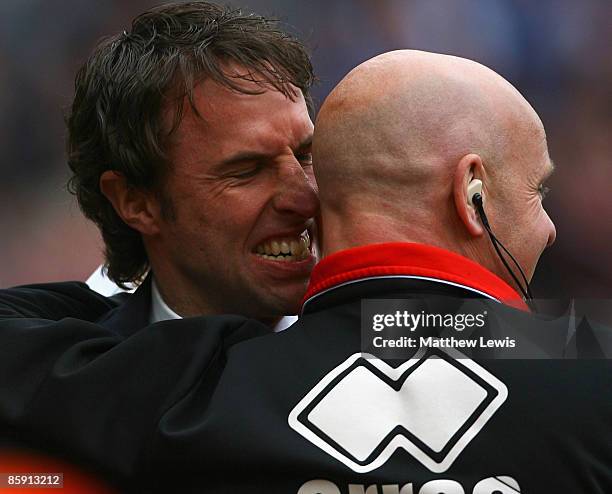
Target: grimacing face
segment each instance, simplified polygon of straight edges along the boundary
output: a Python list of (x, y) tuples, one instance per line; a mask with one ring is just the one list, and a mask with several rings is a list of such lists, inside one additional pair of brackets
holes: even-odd
[(170, 168), (164, 188), (164, 195), (171, 200), (172, 214), (160, 217), (160, 236), (167, 269), (182, 287), (187, 287), (205, 302), (207, 313), (235, 313), (266, 320), (297, 312), (316, 259), (312, 253), (310, 231), (319, 206), (316, 185), (312, 169), (311, 143), (313, 127), (303, 96), (297, 88), (294, 102), (272, 87), (257, 95), (239, 93), (206, 79), (194, 89), (194, 102), (202, 118), (198, 117), (187, 103), (182, 121), (172, 137), (169, 149)]

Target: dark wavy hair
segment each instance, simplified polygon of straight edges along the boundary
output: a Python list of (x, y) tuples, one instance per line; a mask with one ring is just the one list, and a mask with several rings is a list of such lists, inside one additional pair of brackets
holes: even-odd
[[(146, 188), (163, 196), (163, 177), (169, 166), (164, 150), (165, 140), (180, 123), (185, 95), (195, 111), (193, 96), (194, 85), (208, 77), (227, 87), (243, 93), (247, 92), (234, 75), (223, 71), (224, 62), (235, 62), (248, 72), (240, 78), (253, 80), (263, 86), (271, 86), (293, 100), (297, 96), (290, 84), (300, 89), (312, 111), (309, 90), (314, 80), (310, 58), (301, 42), (292, 36), (280, 30), (276, 21), (205, 2), (164, 4), (134, 18), (130, 31), (102, 40), (77, 74), (75, 82), (75, 97), (66, 118), (68, 133), (68, 164), (72, 172), (68, 185), (69, 191), (75, 195), (84, 214), (99, 226), (105, 245), (106, 269), (109, 277), (123, 288), (127, 282), (140, 282), (149, 268), (149, 262), (140, 233), (125, 224), (102, 193), (99, 184), (101, 174), (107, 170), (117, 171), (125, 177), (128, 186)], [(169, 103), (175, 105), (174, 123), (171, 129), (164, 128), (162, 116)]]

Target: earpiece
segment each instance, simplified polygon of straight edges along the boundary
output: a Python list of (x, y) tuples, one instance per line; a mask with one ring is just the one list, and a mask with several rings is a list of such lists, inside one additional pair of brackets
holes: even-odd
[(482, 192), (483, 184), (481, 180), (477, 179), (473, 179), (468, 185), (467, 191), (468, 203), (474, 207), (475, 205), (473, 201), (475, 195), (479, 193), (482, 197)]
[[(481, 180), (477, 179), (473, 179), (468, 185), (467, 191), (468, 201), (470, 205), (476, 208), (482, 223), (488, 234), (494, 248), (498, 256), (521, 292), (526, 301), (533, 300), (533, 295), (530, 288), (529, 283), (521, 267), (517, 261), (503, 244), (497, 238), (492, 231), (484, 209), (484, 201), (482, 195), (482, 190), (483, 184)], [(518, 270), (525, 285), (524, 287), (510, 267), (501, 252), (500, 247), (510, 258)]]

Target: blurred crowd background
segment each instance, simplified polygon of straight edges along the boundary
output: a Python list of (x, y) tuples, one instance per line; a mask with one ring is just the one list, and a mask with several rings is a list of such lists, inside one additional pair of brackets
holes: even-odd
[[(381, 52), (401, 48), (414, 48), (464, 56), (488, 65), (513, 83), (537, 109), (547, 130), (550, 153), (557, 166), (546, 205), (558, 231), (556, 244), (544, 254), (533, 284), (536, 297), (612, 298), (612, 2), (605, 0), (235, 0), (231, 5), (275, 16), (309, 45), (320, 81), (313, 94), (319, 104), (338, 81), (354, 66)], [(160, 2), (139, 0), (1, 0), (0, 13), (0, 287), (33, 282), (86, 278), (102, 260), (101, 243), (96, 229), (83, 218), (65, 186), (68, 175), (64, 152), (65, 136), (63, 114), (72, 97), (74, 75), (100, 37), (127, 29), (133, 16)]]

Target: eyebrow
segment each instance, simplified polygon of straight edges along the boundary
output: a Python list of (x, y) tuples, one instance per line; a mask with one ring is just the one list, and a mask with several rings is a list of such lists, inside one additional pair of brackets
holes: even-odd
[(299, 144), (296, 150), (297, 151), (303, 150), (309, 147), (311, 147), (313, 138), (313, 135), (311, 134)]
[(545, 180), (549, 179), (556, 169), (556, 166), (552, 159), (549, 158), (549, 162), (550, 166), (544, 176), (544, 180)]
[(222, 161), (218, 166), (221, 167), (226, 167), (226, 166), (244, 162), (257, 161), (263, 160), (269, 158), (270, 156), (264, 153), (248, 152), (240, 152)]
[[(251, 152), (248, 151), (244, 152), (239, 152), (233, 155), (219, 163), (219, 167), (224, 167), (235, 164), (245, 162), (257, 161), (269, 159), (273, 157), (274, 155), (263, 153)], [(298, 145), (294, 152), (301, 151), (311, 146), (312, 142), (312, 133)]]

